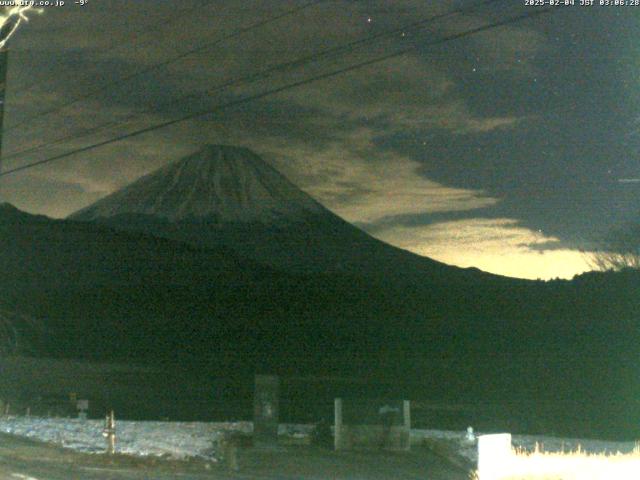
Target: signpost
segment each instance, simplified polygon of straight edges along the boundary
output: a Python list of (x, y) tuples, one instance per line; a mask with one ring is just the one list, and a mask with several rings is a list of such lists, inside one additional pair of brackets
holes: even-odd
[(89, 400), (85, 399), (78, 399), (76, 403), (76, 407), (78, 411), (78, 418), (81, 420), (86, 420), (87, 418), (87, 412), (89, 408)]

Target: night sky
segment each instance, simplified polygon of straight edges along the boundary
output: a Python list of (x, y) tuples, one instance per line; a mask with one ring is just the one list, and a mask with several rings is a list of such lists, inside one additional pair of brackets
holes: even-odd
[[(540, 8), (509, 0), (481, 7), (469, 13), (434, 21), (424, 29), (407, 28), (339, 55), (312, 61), (251, 83), (241, 81), (223, 90), (214, 87), (273, 66), (479, 2), (467, 1), (324, 1), (240, 35), (234, 32), (306, 4), (294, 1), (89, 0), (85, 6), (48, 7), (42, 14), (33, 14), (10, 41), (3, 153), (4, 171), (204, 108), (228, 102), (412, 46), (409, 53), (347, 73), (219, 111), (213, 114), (1, 178), (0, 198), (28, 211), (61, 218), (160, 166), (190, 153), (207, 142), (248, 146), (331, 210), (382, 240), (445, 262), (518, 277), (537, 278), (570, 277), (587, 269), (584, 252), (611, 229), (638, 219), (640, 192), (640, 7), (574, 6), (434, 46), (435, 40)], [(110, 129), (14, 157), (13, 153), (110, 122)], [(234, 37), (136, 77), (132, 74), (229, 35)], [(80, 96), (87, 97), (47, 116), (36, 116)], [(171, 100), (198, 93), (176, 103)]]

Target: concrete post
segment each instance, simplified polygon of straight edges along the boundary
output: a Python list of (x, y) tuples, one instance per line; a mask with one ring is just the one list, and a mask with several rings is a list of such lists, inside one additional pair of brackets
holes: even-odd
[(410, 400), (403, 400), (403, 418), (404, 430), (405, 430), (404, 434), (406, 438), (406, 444), (403, 449), (410, 450), (411, 442), (411, 421), (410, 404)]
[(340, 450), (344, 447), (343, 442), (343, 432), (342, 399), (337, 397), (334, 401), (334, 450)]

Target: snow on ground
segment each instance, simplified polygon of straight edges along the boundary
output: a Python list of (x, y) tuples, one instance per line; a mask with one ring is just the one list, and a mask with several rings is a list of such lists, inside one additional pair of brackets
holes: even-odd
[[(542, 451), (549, 452), (572, 452), (578, 450), (588, 453), (631, 453), (636, 445), (635, 442), (621, 442), (581, 439), (560, 438), (547, 436), (512, 435), (512, 445), (529, 452), (534, 451), (537, 443)], [(454, 446), (458, 453), (473, 462), (477, 463), (477, 442), (466, 440), (466, 432), (431, 430), (411, 430), (411, 444), (419, 444), (422, 439), (443, 440)], [(483, 433), (476, 433), (477, 437)]]
[[(213, 458), (215, 453), (214, 443), (224, 431), (233, 431), (249, 433), (253, 430), (250, 422), (207, 423), (195, 422), (152, 422), (116, 421), (116, 453), (146, 456), (168, 456), (174, 458), (196, 457)], [(104, 420), (84, 420), (60, 418), (12, 417), (0, 418), (0, 431), (20, 436), (27, 437), (84, 452), (93, 453), (104, 452), (106, 443), (103, 433)]]
[[(252, 422), (169, 422), (117, 421), (116, 426), (117, 435), (116, 452), (125, 454), (145, 456), (164, 456), (174, 458), (197, 457), (215, 459), (215, 441), (226, 432), (252, 433)], [(103, 436), (104, 420), (85, 420), (61, 418), (13, 417), (0, 417), (0, 432), (31, 438), (87, 453), (100, 453), (105, 451), (106, 442)], [(590, 453), (629, 453), (635, 448), (635, 442), (615, 442), (591, 440), (568, 439), (539, 436), (513, 435), (512, 441), (514, 446), (533, 451), (537, 442), (544, 451), (553, 452), (581, 450)], [(475, 442), (466, 439), (466, 432), (431, 430), (411, 430), (411, 443), (418, 446), (423, 439), (445, 441), (473, 463), (477, 462), (477, 447)], [(300, 438), (311, 435), (313, 425), (284, 425), (279, 426), (279, 434)]]

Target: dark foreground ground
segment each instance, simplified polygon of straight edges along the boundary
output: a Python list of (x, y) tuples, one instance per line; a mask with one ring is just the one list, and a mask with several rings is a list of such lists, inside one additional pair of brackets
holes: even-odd
[(452, 465), (443, 458), (421, 447), (407, 453), (375, 452), (335, 452), (318, 448), (302, 446), (263, 450), (251, 448), (241, 449), (238, 455), (239, 471), (234, 472), (225, 467), (199, 460), (185, 462), (154, 459), (140, 459), (123, 456), (86, 455), (33, 441), (0, 434), (0, 480), (161, 480), (176, 479), (193, 480), (216, 479), (298, 479), (373, 480), (392, 479), (467, 480), (469, 474), (458, 466)]

